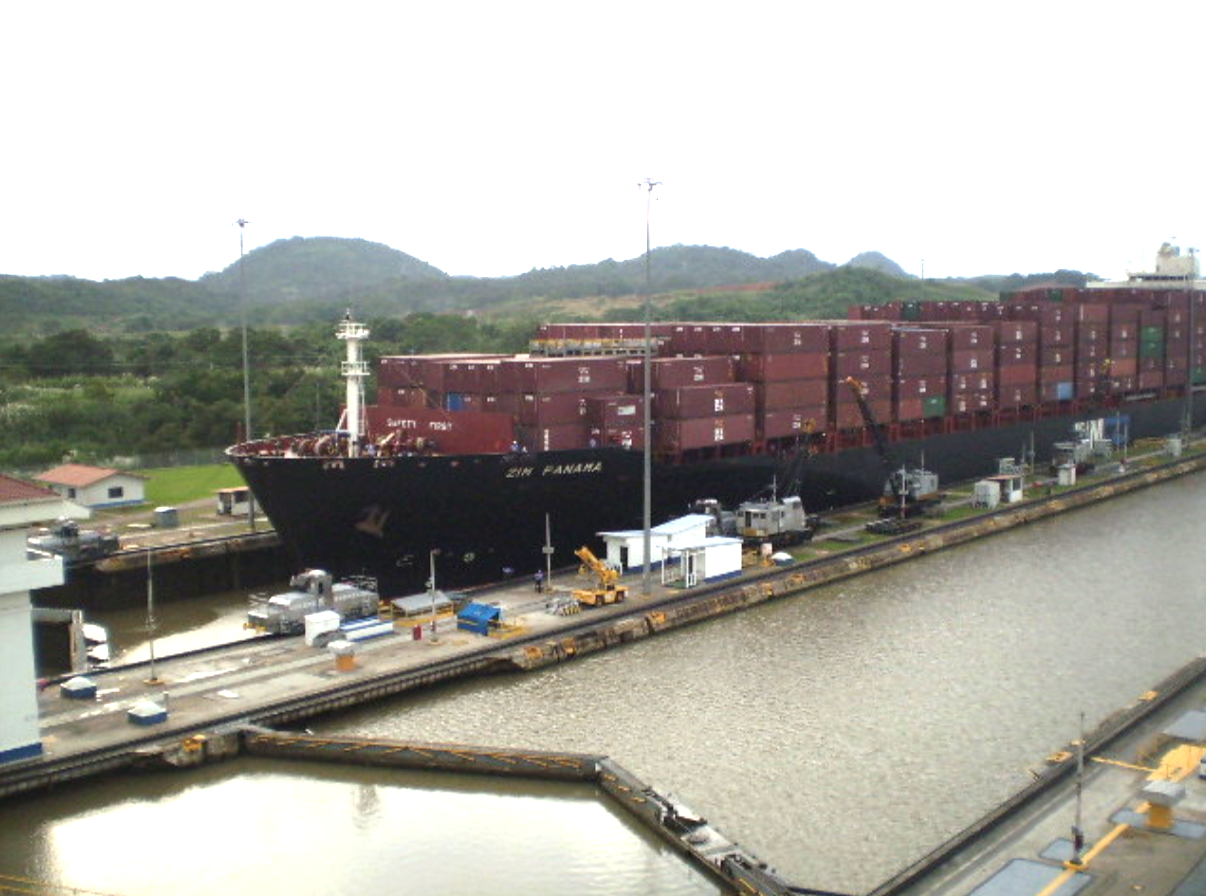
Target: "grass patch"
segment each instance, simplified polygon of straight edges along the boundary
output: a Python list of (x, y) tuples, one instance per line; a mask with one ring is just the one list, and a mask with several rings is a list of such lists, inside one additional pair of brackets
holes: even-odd
[(150, 469), (139, 471), (141, 475), (149, 476), (146, 486), (146, 503), (152, 506), (175, 506), (202, 499), (212, 498), (217, 489), (240, 486), (245, 484), (237, 468), (230, 464), (214, 464), (210, 465)]

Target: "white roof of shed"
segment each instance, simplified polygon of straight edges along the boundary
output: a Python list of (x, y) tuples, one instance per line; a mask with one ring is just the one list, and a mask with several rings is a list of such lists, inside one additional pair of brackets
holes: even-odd
[[(706, 524), (712, 520), (711, 516), (703, 514), (689, 514), (682, 517), (676, 518), (661, 524), (651, 527), (651, 534), (669, 536), (695, 528)], [(620, 530), (597, 533), (602, 536), (615, 536), (630, 537), (643, 534), (643, 528), (633, 530)]]

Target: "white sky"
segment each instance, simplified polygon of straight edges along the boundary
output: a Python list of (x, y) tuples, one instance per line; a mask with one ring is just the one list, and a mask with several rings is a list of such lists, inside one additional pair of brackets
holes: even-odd
[(727, 246), (763, 256), (801, 247), (835, 263), (872, 249), (927, 277), (1079, 269), (1117, 277), (1128, 267), (1148, 269), (1162, 240), (1206, 248), (1201, 207), (1201, 46), (1206, 5), (1199, 2), (1102, 3), (1018, 0), (1011, 3), (709, 0), (290, 2), (259, 0), (46, 2), (0, 6), (3, 136), (0, 145), (0, 273), (105, 279), (137, 275), (195, 278), (238, 259), (238, 217), (247, 218), (246, 249), (296, 235), (358, 237), (387, 244), (453, 274), (492, 276), (641, 255), (645, 243), (643, 178), (664, 182), (653, 194), (652, 243)]

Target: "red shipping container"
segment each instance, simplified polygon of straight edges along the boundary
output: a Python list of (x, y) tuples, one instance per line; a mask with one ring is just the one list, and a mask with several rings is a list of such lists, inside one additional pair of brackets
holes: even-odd
[(379, 386), (377, 396), (378, 404), (397, 407), (424, 407), (427, 403), (427, 391), (416, 387), (397, 387)]
[(657, 418), (679, 418), (710, 417), (754, 413), (756, 405), (754, 383), (734, 383), (730, 384), (695, 386), (655, 392), (653, 408)]
[(1135, 358), (1127, 358), (1111, 357), (1110, 374), (1115, 377), (1132, 377), (1137, 375), (1138, 371), (1138, 360)]
[(1037, 383), (1037, 367), (1031, 364), (1021, 364), (1019, 365), (1007, 365), (999, 367), (995, 370), (996, 381), (999, 387), (1025, 385), (1033, 385)]
[(829, 354), (825, 352), (797, 352), (780, 354), (742, 354), (738, 361), (738, 370), (741, 378), (749, 381), (758, 382), (820, 378), (827, 377), (829, 370)]
[(1114, 359), (1132, 359), (1137, 357), (1139, 348), (1137, 341), (1134, 340), (1116, 341), (1112, 341), (1109, 346), (1108, 356)]
[(644, 449), (643, 425), (617, 425), (612, 426), (596, 427), (590, 427), (588, 437), (588, 447), (620, 447), (630, 449)]
[(1040, 367), (1055, 367), (1073, 363), (1074, 355), (1074, 348), (1066, 346), (1044, 346), (1040, 348), (1038, 361)]
[(1058, 382), (1071, 382), (1074, 378), (1074, 365), (1070, 364), (1059, 366), (1041, 366), (1037, 368), (1038, 372), (1038, 381), (1040, 385)]
[(1138, 327), (1142, 306), (1135, 304), (1111, 304), (1110, 309), (1110, 322), (1111, 328), (1124, 325), (1133, 329)]
[(930, 377), (908, 378), (896, 380), (894, 384), (894, 394), (899, 400), (912, 399), (923, 399), (929, 397), (946, 395), (948, 382), (945, 376)]
[(949, 379), (951, 394), (979, 391), (984, 392), (991, 392), (995, 384), (995, 377), (993, 371), (979, 371), (972, 373), (964, 373), (952, 374)]
[(1139, 390), (1137, 374), (1132, 376), (1114, 377), (1110, 380), (1112, 392), (1120, 394), (1128, 394)]
[(608, 396), (586, 396), (584, 400), (586, 421), (593, 427), (605, 430), (615, 430), (637, 428), (643, 428), (643, 399), (638, 395), (625, 394)]
[(892, 323), (885, 321), (861, 321), (857, 322), (831, 321), (832, 349), (837, 352), (872, 351), (886, 350), (890, 347)]
[(587, 392), (621, 392), (627, 389), (627, 374), (624, 358), (565, 357), (555, 358), (511, 360), (503, 363), (509, 370), (502, 375), (515, 391), (527, 393)]
[(742, 343), (735, 351), (739, 352), (768, 354), (802, 352), (827, 355), (830, 349), (831, 327), (828, 323), (813, 323), (804, 322), (788, 324), (746, 324)]
[(1110, 323), (1110, 342), (1137, 340), (1139, 333), (1139, 326), (1137, 320), (1132, 321), (1116, 322)]
[(1075, 357), (1077, 363), (1087, 360), (1098, 360), (1106, 358), (1109, 354), (1108, 347), (1105, 342), (1091, 342), (1077, 346)]
[(995, 335), (992, 327), (988, 325), (975, 324), (948, 326), (951, 352), (957, 352), (980, 349), (992, 350), (995, 344)]
[(1003, 346), (1021, 344), (1037, 343), (1038, 326), (1037, 322), (1020, 320), (1002, 320), (993, 322), (995, 330), (998, 350)]
[(761, 412), (777, 410), (794, 409), (810, 406), (824, 405), (828, 403), (829, 386), (828, 381), (823, 379), (769, 382), (756, 384), (756, 408)]
[(824, 431), (827, 425), (828, 405), (822, 404), (794, 410), (775, 410), (759, 415), (757, 429), (761, 438), (768, 439), (802, 435), (815, 431)]
[[(651, 388), (655, 391), (672, 389), (695, 385), (730, 383), (734, 381), (734, 359), (727, 356), (701, 356), (678, 358), (655, 358), (651, 360)], [(640, 394), (643, 387), (643, 361), (636, 360), (629, 363), (630, 391)]]
[(397, 430), (404, 443), (410, 440), (420, 438), (440, 451), (452, 454), (506, 453), (514, 440), (513, 420), (509, 415), (485, 413), (475, 414), (459, 413), (426, 408), (397, 408), (377, 405), (366, 408), (366, 421), (370, 432), (378, 436)]
[(756, 433), (753, 413), (712, 418), (668, 419), (660, 421), (655, 430), (655, 446), (659, 451), (675, 452), (734, 444), (753, 441)]
[(839, 352), (832, 357), (832, 375), (835, 380), (841, 381), (850, 376), (864, 379), (871, 376), (888, 376), (891, 371), (891, 356), (889, 351), (878, 351), (876, 352)]
[(1165, 383), (1164, 371), (1143, 371), (1138, 374), (1138, 385), (1141, 390), (1150, 390), (1159, 389), (1163, 387)]
[(1034, 405), (1037, 401), (1037, 385), (1032, 383), (1028, 385), (1018, 384), (998, 384), (997, 391), (997, 402), (999, 408), (1014, 408)]
[(948, 349), (948, 335), (945, 330), (934, 328), (898, 328), (893, 329), (893, 351), (895, 355), (901, 357), (919, 354), (938, 352), (945, 355)]
[(943, 376), (947, 374), (949, 362), (948, 355), (944, 352), (925, 352), (909, 355), (902, 355), (894, 359), (893, 366), (893, 374), (895, 378), (935, 376)]
[(1098, 342), (1104, 343), (1109, 341), (1109, 326), (1101, 323), (1086, 323), (1079, 326), (1076, 332), (1076, 343), (1077, 347)]
[(966, 414), (991, 410), (994, 406), (994, 397), (992, 392), (975, 391), (955, 394), (948, 399), (948, 414)]
[(586, 406), (586, 395), (574, 392), (551, 392), (547, 393), (525, 393), (520, 396), (518, 406), (518, 420), (520, 424), (533, 427), (547, 427), (573, 423), (585, 423), (587, 415)]
[(522, 426), (517, 428), (517, 435), (520, 445), (530, 452), (555, 451), (587, 448), (590, 444), (589, 426), (585, 423), (569, 423), (544, 426)]
[(1038, 358), (1038, 349), (1036, 343), (1011, 343), (998, 346), (996, 362), (998, 367), (1023, 364), (1036, 365)]
[(1074, 342), (1074, 331), (1071, 325), (1059, 326), (1040, 325), (1039, 334), (1039, 346), (1072, 346)]
[(958, 350), (952, 351), (950, 361), (950, 369), (951, 373), (960, 372), (972, 372), (982, 370), (991, 370), (995, 364), (995, 350), (990, 348), (975, 350)]

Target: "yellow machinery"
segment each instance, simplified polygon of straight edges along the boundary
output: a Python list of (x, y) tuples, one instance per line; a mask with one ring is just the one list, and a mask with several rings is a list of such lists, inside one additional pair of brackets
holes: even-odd
[(574, 552), (583, 563), (579, 574), (594, 574), (597, 579), (597, 586), (592, 589), (575, 589), (572, 595), (581, 605), (592, 607), (621, 602), (627, 597), (628, 586), (616, 584), (620, 575), (619, 571), (609, 566), (594, 555), (594, 553), (584, 546)]

